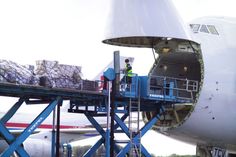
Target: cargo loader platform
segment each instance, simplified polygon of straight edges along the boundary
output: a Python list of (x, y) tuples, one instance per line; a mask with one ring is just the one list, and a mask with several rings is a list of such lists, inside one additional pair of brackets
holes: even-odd
[[(101, 138), (84, 156), (88, 157), (94, 154), (103, 143), (106, 147), (107, 152), (111, 146), (115, 148), (117, 156), (121, 157), (132, 152), (132, 153), (141, 154), (145, 156), (151, 156), (141, 143), (141, 138), (159, 119), (165, 111), (165, 106), (178, 103), (189, 103), (193, 101), (192, 92), (196, 92), (198, 85), (196, 81), (184, 80), (173, 78), (149, 76), (134, 76), (129, 92), (121, 88), (114, 98), (114, 113), (115, 111), (114, 120), (115, 126), (113, 131), (125, 133), (129, 139), (123, 142), (118, 140), (114, 146), (109, 144), (110, 135), (109, 122), (107, 126), (107, 130), (104, 130), (96, 120), (95, 117), (110, 117), (110, 92), (104, 93), (98, 90), (89, 91), (81, 89), (52, 88), (32, 85), (20, 85), (8, 83), (0, 83), (0, 96), (20, 98), (0, 120), (0, 133), (9, 145), (9, 146), (0, 156), (10, 156), (15, 152), (20, 156), (29, 156), (22, 146), (22, 143), (37, 129), (53, 110), (57, 107), (59, 115), (61, 103), (65, 100), (70, 100), (70, 107), (67, 112), (79, 113), (83, 113), (97, 130), (101, 134)], [(33, 104), (48, 104), (45, 108), (18, 137), (15, 137), (5, 125), (9, 119), (13, 116), (23, 103), (30, 105)], [(147, 123), (141, 128), (137, 126), (134, 131), (132, 125), (133, 118), (132, 113), (148, 112), (149, 111), (156, 111), (156, 115)], [(52, 150), (59, 149), (54, 133), (52, 141)], [(116, 145), (121, 142), (127, 145), (122, 149)], [(140, 116), (135, 120), (137, 125), (139, 126)], [(178, 87), (179, 81), (184, 87)], [(52, 156), (55, 156), (55, 151), (52, 151)], [(108, 151), (105, 156), (110, 156)], [(128, 122), (129, 124), (127, 127), (127, 118), (129, 118)], [(57, 129), (57, 134), (59, 133), (60, 129)]]
[[(115, 96), (114, 105), (114, 128), (110, 128), (110, 123), (107, 124), (106, 130), (96, 121), (95, 117), (107, 117), (109, 120), (111, 107), (109, 102), (110, 92), (106, 92), (107, 99), (102, 102), (92, 105), (82, 100), (74, 100), (70, 101), (70, 109), (67, 111), (74, 113), (84, 113), (85, 115), (91, 123), (97, 130), (100, 133), (101, 137), (95, 144), (84, 156), (89, 157), (95, 154), (99, 147), (103, 144), (106, 148), (106, 157), (110, 157), (109, 150), (111, 147), (114, 148), (117, 157), (122, 157), (128, 154), (132, 154), (135, 156), (139, 156), (143, 155), (147, 157), (151, 156), (145, 148), (141, 143), (141, 139), (145, 134), (149, 130), (153, 127), (165, 112), (165, 107), (170, 106), (173, 104), (177, 104), (192, 103), (194, 100), (193, 93), (198, 90), (198, 82), (192, 80), (155, 76), (139, 76), (135, 75), (132, 79), (132, 83), (130, 86), (129, 90), (123, 89), (121, 88), (127, 86), (121, 84), (119, 91)], [(141, 112), (149, 112), (154, 111), (157, 113), (140, 129), (139, 122), (141, 121), (139, 116)], [(110, 131), (122, 133), (126, 135), (129, 140), (121, 140), (115, 139), (114, 145), (110, 143), (111, 136), (110, 135)], [(126, 144), (125, 147), (121, 148), (118, 145), (119, 143)], [(71, 148), (70, 144), (67, 144), (68, 148)], [(136, 112), (136, 118), (133, 114)], [(69, 151), (68, 154), (72, 154)], [(132, 125), (136, 125), (135, 127)]]
[[(24, 157), (28, 157), (29, 155), (22, 146), (23, 142), (36, 130), (56, 107), (57, 105), (57, 117), (60, 117), (60, 107), (64, 100), (82, 99), (88, 103), (92, 98), (93, 103), (103, 102), (106, 96), (100, 92), (96, 91), (80, 90), (76, 89), (54, 88), (32, 85), (23, 85), (8, 83), (0, 83), (0, 96), (15, 98), (19, 98), (18, 100), (0, 120), (0, 133), (3, 138), (10, 145), (7, 149), (0, 154), (0, 156), (6, 157), (11, 156), (14, 152), (20, 156)], [(41, 113), (39, 113), (37, 117), (30, 123), (28, 127), (25, 128), (19, 136), (15, 137), (6, 126), (6, 124), (22, 105), (24, 102), (28, 105), (39, 104), (48, 104)], [(55, 132), (51, 132), (55, 135), (52, 135), (53, 139), (52, 140), (52, 150), (56, 150), (56, 140), (55, 136), (56, 136)], [(52, 151), (52, 156), (55, 156), (55, 151)], [(57, 148), (59, 151), (59, 144)], [(58, 131), (59, 133), (59, 126)]]

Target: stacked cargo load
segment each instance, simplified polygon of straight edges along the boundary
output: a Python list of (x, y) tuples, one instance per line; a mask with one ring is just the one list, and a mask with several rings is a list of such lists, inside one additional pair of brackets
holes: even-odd
[(29, 65), (30, 66), (23, 66), (14, 62), (5, 60), (0, 60), (0, 81), (6, 83), (24, 84), (35, 85), (37, 85), (39, 81), (39, 78), (34, 74), (34, 70), (33, 66)]
[(96, 81), (84, 80), (82, 78), (81, 67), (79, 66), (61, 64), (57, 61), (40, 60), (36, 61), (36, 68), (32, 65), (21, 65), (11, 61), (4, 60), (0, 60), (0, 82), (3, 83), (9, 83), (29, 85), (42, 86), (52, 88), (61, 88), (72, 89), (83, 90), (96, 91), (98, 88), (98, 84)]
[(35, 72), (38, 77), (39, 75), (40, 81), (39, 85), (54, 88), (64, 88), (77, 89), (81, 89), (82, 85), (81, 84), (82, 80), (81, 75), (81, 67), (79, 66), (68, 65), (60, 64), (56, 61), (55, 61), (39, 60), (41, 61), (36, 61), (36, 68)]

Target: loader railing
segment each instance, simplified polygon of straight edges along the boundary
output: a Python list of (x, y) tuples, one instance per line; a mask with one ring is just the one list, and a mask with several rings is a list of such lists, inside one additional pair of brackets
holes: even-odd
[(174, 97), (178, 99), (186, 99), (193, 100), (195, 95), (193, 94), (196, 93), (198, 90), (198, 81), (195, 80), (183, 79), (171, 77), (161, 76), (156, 76), (153, 75), (149, 76), (149, 88), (148, 86), (149, 91), (148, 92), (150, 96), (163, 96), (163, 97), (167, 96)]

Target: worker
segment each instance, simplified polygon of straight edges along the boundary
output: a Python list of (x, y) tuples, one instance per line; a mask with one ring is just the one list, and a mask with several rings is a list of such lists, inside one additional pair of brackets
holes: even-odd
[(124, 76), (121, 80), (121, 85), (127, 84), (126, 90), (130, 91), (128, 90), (130, 90), (130, 86), (132, 82), (132, 67), (129, 62), (129, 59), (125, 59), (125, 63), (126, 63), (124, 70), (123, 68), (122, 70), (125, 75)]

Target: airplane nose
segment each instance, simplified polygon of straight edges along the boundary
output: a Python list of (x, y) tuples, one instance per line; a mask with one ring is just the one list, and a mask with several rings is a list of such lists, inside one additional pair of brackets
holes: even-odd
[(191, 40), (188, 30), (184, 24), (177, 11), (174, 6), (170, 0), (110, 0), (111, 4), (110, 11), (108, 18), (107, 26), (105, 32), (105, 38), (102, 42), (108, 44), (115, 45), (133, 47), (149, 47), (153, 48), (158, 42), (164, 38), (174, 38), (186, 40)]

